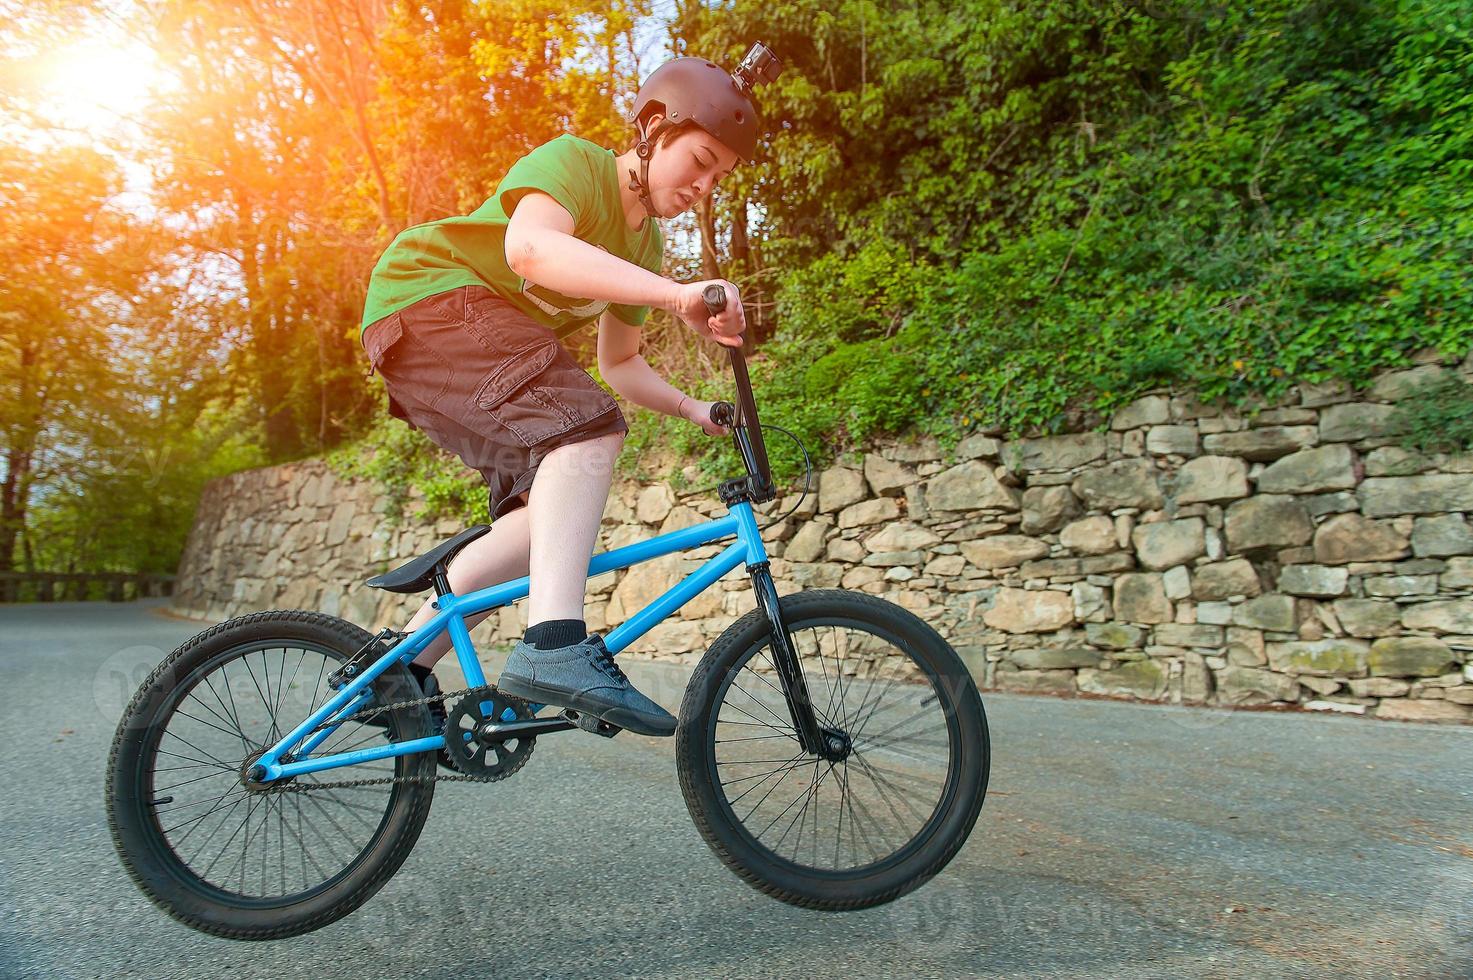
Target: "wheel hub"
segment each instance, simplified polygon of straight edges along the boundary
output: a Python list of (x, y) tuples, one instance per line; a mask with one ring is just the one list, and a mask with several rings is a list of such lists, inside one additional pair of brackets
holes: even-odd
[[(239, 780), (247, 791), (257, 793), (269, 793), (277, 791), (280, 787), (290, 784), (295, 777), (288, 776), (265, 782), (265, 768), (257, 764), (259, 759), (266, 753), (264, 748), (250, 753), (242, 763)], [(292, 761), (289, 753), (280, 760), (286, 762)]]
[(838, 762), (848, 757), (852, 750), (852, 742), (848, 734), (836, 728), (821, 726), (819, 730), (821, 743), (818, 754), (820, 758), (830, 762)]

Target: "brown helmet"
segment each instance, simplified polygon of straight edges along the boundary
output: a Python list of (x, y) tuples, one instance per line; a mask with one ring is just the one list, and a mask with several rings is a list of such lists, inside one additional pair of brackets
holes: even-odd
[[(631, 189), (638, 190), (649, 214), (655, 214), (647, 192), (648, 164), (657, 135), (667, 127), (690, 123), (699, 126), (749, 164), (754, 163), (761, 120), (750, 95), (754, 86), (775, 80), (783, 69), (779, 60), (763, 43), (755, 43), (735, 72), (729, 73), (708, 59), (682, 56), (659, 67), (641, 84), (632, 110), (633, 120), (641, 138), (636, 149), (642, 164), (639, 177), (631, 171)], [(646, 119), (657, 111), (663, 114), (664, 122), (649, 133), (644, 130)]]

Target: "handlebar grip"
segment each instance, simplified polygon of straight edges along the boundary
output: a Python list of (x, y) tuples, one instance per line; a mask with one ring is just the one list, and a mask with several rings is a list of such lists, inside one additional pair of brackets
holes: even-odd
[(711, 421), (718, 425), (729, 426), (734, 425), (735, 415), (735, 408), (733, 404), (723, 401), (713, 403), (710, 412)]
[(703, 298), (711, 316), (716, 316), (726, 309), (727, 298), (724, 286), (714, 283), (703, 288)]

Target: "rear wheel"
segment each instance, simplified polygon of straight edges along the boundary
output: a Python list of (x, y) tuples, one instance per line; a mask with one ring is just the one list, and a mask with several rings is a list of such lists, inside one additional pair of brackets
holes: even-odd
[(747, 614), (719, 637), (698, 667), (685, 693), (677, 736), (677, 760), (686, 804), (705, 841), (724, 863), (755, 888), (791, 904), (826, 910), (856, 909), (888, 902), (928, 881), (952, 859), (970, 834), (983, 802), (991, 762), (986, 718), (975, 684), (954, 650), (929, 625), (903, 608), (870, 595), (836, 590), (813, 590), (781, 598), (780, 607), (801, 665), (819, 725), (831, 743), (830, 758), (820, 758), (800, 747), (771, 652), (767, 621), (760, 611)]
[[(423, 752), (296, 776), (283, 785), (255, 784), (242, 777), (259, 754), (336, 694), (327, 677), (372, 638), (353, 624), (311, 611), (271, 611), (228, 620), (191, 638), (159, 665), (138, 691), (120, 721), (109, 759), (106, 801), (112, 837), (126, 870), (143, 892), (173, 917), (203, 932), (239, 939), (275, 939), (315, 930), (357, 909), (389, 879), (407, 857), (427, 818), (433, 793), (434, 754)], [(348, 722), (333, 731), (313, 753), (316, 757), (433, 735), (433, 722), (423, 704), (388, 711), (387, 727)], [(377, 703), (416, 699), (420, 690), (404, 667), (396, 664), (374, 682)], [(326, 783), (390, 777), (406, 780), (370, 786), (312, 789)]]

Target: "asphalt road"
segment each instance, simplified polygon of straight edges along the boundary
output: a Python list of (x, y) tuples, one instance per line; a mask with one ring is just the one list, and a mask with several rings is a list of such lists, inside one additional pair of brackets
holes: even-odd
[[(608, 741), (574, 731), (542, 739), (527, 769), (500, 785), (441, 785), (422, 840), (394, 880), (358, 912), (313, 934), (274, 943), (243, 943), (205, 936), (171, 920), (136, 891), (121, 868), (106, 829), (102, 798), (106, 754), (122, 707), (149, 669), (202, 625), (165, 618), (151, 602), (0, 606), (0, 666), (7, 681), (0, 734), (7, 749), (0, 779), (5, 844), (0, 862), (0, 975), (20, 977), (251, 977), (728, 976), (1284, 977), (1313, 976), (1473, 977), (1473, 730), (1315, 715), (1243, 712), (987, 695), (994, 756), (989, 796), (969, 844), (936, 881), (888, 906), (845, 915), (810, 912), (780, 904), (745, 886), (711, 856), (688, 819), (677, 783), (672, 742), (627, 735)], [(674, 709), (683, 675), (676, 668), (632, 665), (634, 681)]]

